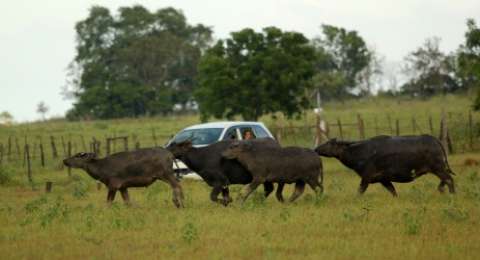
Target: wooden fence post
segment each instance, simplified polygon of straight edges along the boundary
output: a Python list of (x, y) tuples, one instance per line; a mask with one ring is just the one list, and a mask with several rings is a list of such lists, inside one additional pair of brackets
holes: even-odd
[(3, 163), (4, 149), (3, 143), (0, 143), (0, 165)]
[[(68, 154), (68, 158), (70, 158), (72, 156), (71, 151), (72, 153), (72, 148), (71, 143), (72, 142), (68, 141), (68, 152), (67, 150)], [(68, 167), (68, 175), (70, 178), (71, 174), (71, 167)]]
[(15, 142), (17, 153), (17, 158), (20, 159), (21, 154), (21, 150), (18, 142), (18, 138), (16, 137), (15, 137)]
[(41, 165), (43, 167), (45, 167), (45, 158), (44, 154), (43, 143), (40, 143), (39, 146), (40, 153)]
[(444, 148), (448, 153), (452, 153), (451, 147), (451, 143), (449, 146), (449, 140), (448, 142), (449, 136), (448, 131), (447, 120), (446, 115), (444, 110), (442, 108), (442, 112), (440, 126), (440, 131), (439, 138), (441, 143)]
[(106, 140), (106, 154), (107, 156), (111, 154), (111, 139), (107, 137)]
[(82, 144), (83, 152), (87, 152), (87, 149), (84, 137), (83, 135), (80, 135), (81, 140)]
[(53, 183), (51, 181), (47, 181), (45, 184), (45, 191), (46, 193), (50, 193), (51, 192)]
[(31, 168), (30, 155), (28, 142), (26, 145), (25, 143), (25, 148), (24, 150), (26, 159), (27, 167), (27, 177), (29, 182), (33, 190), (33, 180), (32, 175)]
[(140, 149), (140, 143), (138, 140), (135, 145), (135, 149), (137, 150)]
[(124, 151), (128, 151), (128, 136), (127, 136), (123, 138), (124, 142)]
[(7, 159), (10, 160), (11, 160), (11, 153), (12, 147), (11, 136), (9, 136), (8, 139), (7, 155)]
[(469, 114), (468, 124), (469, 134), (469, 141), (470, 149), (472, 150), (474, 149), (473, 140), (473, 123), (472, 112), (470, 109)]
[(321, 131), (322, 131), (320, 126), (321, 120), (319, 113), (316, 113), (316, 126), (315, 124), (316, 129), (316, 133), (315, 144), (314, 142), (315, 147), (322, 143), (322, 135)]
[(56, 147), (55, 140), (53, 136), (50, 136), (52, 150), (52, 154), (53, 158), (57, 158), (58, 156), (57, 148)]
[(361, 140), (365, 139), (364, 124), (363, 119), (362, 119), (360, 114), (357, 114), (357, 122), (358, 126), (359, 134)]
[(152, 127), (151, 131), (152, 129), (152, 139), (153, 137), (155, 147), (158, 147), (157, 142), (157, 137), (156, 136), (154, 127)]
[(390, 132), (390, 135), (393, 135), (394, 134), (392, 125), (391, 118), (389, 114), (387, 114), (387, 119)]
[(339, 130), (340, 139), (342, 140), (344, 139), (343, 135), (342, 124), (340, 119), (338, 118), (337, 117), (337, 122)]
[(66, 145), (63, 134), (61, 137), (61, 141), (63, 150), (63, 157), (66, 157), (67, 155), (67, 149)]

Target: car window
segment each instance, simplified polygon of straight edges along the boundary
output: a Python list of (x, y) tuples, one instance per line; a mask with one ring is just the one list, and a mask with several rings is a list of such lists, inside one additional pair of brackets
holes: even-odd
[(237, 129), (237, 127), (230, 127), (226, 132), (224, 136), (223, 140), (238, 140)]
[(269, 134), (260, 126), (257, 125), (253, 126), (255, 132), (256, 138), (265, 138), (270, 137)]
[(223, 128), (205, 128), (201, 129), (196, 129), (184, 130), (175, 136), (175, 138), (171, 141), (174, 142), (181, 142), (187, 140), (191, 140), (193, 145), (206, 145), (211, 144), (217, 141), (218, 141), (219, 138), (223, 130)]

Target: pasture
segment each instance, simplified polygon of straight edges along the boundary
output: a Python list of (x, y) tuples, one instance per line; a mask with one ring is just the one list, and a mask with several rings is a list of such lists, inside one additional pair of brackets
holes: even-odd
[[(272, 195), (264, 201), (261, 187), (243, 205), (235, 202), (227, 208), (210, 202), (208, 196), (210, 188), (202, 182), (183, 180), (182, 185), (186, 197), (184, 209), (176, 209), (171, 202), (171, 189), (160, 181), (147, 188), (130, 189), (133, 207), (124, 206), (118, 194), (113, 207), (107, 207), (105, 186), (98, 190), (96, 183), (83, 171), (73, 169), (70, 177), (61, 165), (61, 158), (55, 159), (48, 157), (46, 167), (40, 167), (38, 158), (32, 162), (34, 190), (26, 179), (26, 168), (21, 159), (2, 162), (0, 170), (0, 254), (4, 259), (85, 258), (103, 259), (150, 258), (265, 259), (318, 258), (361, 259), (412, 259), (477, 259), (480, 252), (480, 236), (477, 231), (480, 226), (480, 166), (466, 165), (466, 161), (479, 161), (479, 154), (474, 151), (462, 151), (460, 144), (459, 152), (449, 156), (450, 165), (455, 173), (456, 195), (439, 194), (436, 188), (439, 181), (434, 175), (427, 175), (410, 184), (394, 184), (400, 197), (394, 198), (379, 184), (370, 185), (364, 196), (356, 195), (360, 178), (335, 160), (324, 158), (325, 193), (319, 198), (307, 187), (305, 194), (292, 204), (280, 204)], [(176, 118), (132, 119), (75, 123), (61, 122), (39, 123), (0, 128), (0, 141), (5, 143), (9, 135), (26, 136), (32, 141), (52, 135), (75, 136), (79, 135), (103, 137), (107, 135), (136, 134), (144, 147), (152, 145), (151, 128), (155, 128), (159, 144), (163, 144), (171, 133), (199, 120), (194, 116), (184, 116)], [(339, 118), (354, 120), (359, 112), (368, 121), (383, 117), (388, 111), (392, 118), (408, 118), (431, 114), (439, 117), (441, 104), (452, 104), (447, 108), (453, 115), (468, 112), (469, 98), (449, 96), (423, 102), (405, 101), (401, 104), (386, 100), (362, 101), (326, 105), (326, 120)], [(280, 125), (303, 125), (306, 119), (288, 120), (280, 117), (276, 120), (264, 118), (270, 128)], [(298, 134), (296, 138), (285, 138), (283, 145), (294, 144), (312, 147), (311, 137)], [(44, 187), (46, 181), (53, 182), (53, 192), (45, 194)], [(232, 195), (235, 199), (242, 186), (232, 186)], [(288, 197), (293, 189), (289, 184), (283, 192)], [(308, 113), (306, 121), (313, 123), (314, 117)], [(374, 130), (369, 130), (366, 136), (371, 136)]]

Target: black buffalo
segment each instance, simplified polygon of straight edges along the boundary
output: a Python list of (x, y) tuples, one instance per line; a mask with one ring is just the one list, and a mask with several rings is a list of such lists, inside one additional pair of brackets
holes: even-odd
[[(229, 160), (222, 157), (221, 153), (234, 141), (230, 140), (226, 140), (215, 143), (205, 147), (193, 147), (190, 139), (182, 142), (169, 144), (167, 148), (175, 157), (183, 162), (193, 171), (200, 175), (207, 184), (213, 188), (210, 194), (210, 200), (226, 205), (232, 201), (229, 192), (228, 185), (233, 184), (249, 184), (252, 180), (252, 176), (250, 172), (244, 168), (241, 164), (234, 160)], [(257, 146), (270, 146), (279, 147), (279, 144), (274, 140), (270, 138), (260, 138), (247, 141), (241, 141), (251, 143)], [(264, 184), (265, 198), (272, 192), (274, 188), (272, 183), (269, 182)], [(282, 187), (277, 188), (277, 199), (283, 200), (281, 193)], [(221, 191), (222, 195), (222, 200), (217, 199)]]
[(407, 183), (429, 172), (435, 174), (441, 181), (438, 187), (439, 192), (444, 192), (444, 186), (447, 185), (451, 194), (455, 192), (453, 177), (450, 175), (454, 175), (448, 164), (447, 157), (442, 145), (436, 138), (428, 135), (422, 135), (420, 136), (402, 136), (398, 137), (380, 136), (361, 141), (339, 141), (332, 139), (314, 149), (319, 155), (329, 157), (334, 157), (341, 161), (344, 165), (353, 170), (361, 177), (361, 181), (359, 190), (360, 194), (364, 193), (370, 183), (380, 183), (394, 196), (398, 196), (392, 182)]
[(300, 196), (304, 190), (305, 184), (307, 184), (319, 195), (323, 190), (323, 171), (321, 159), (313, 150), (297, 147), (275, 147), (255, 146), (248, 142), (233, 142), (221, 155), (228, 159), (234, 159), (238, 161), (252, 174), (253, 178), (252, 182), (246, 186), (245, 191), (240, 195), (243, 202), (261, 183), (279, 183), (279, 188), (285, 183), (295, 183), (295, 191), (288, 201), (292, 202)]
[(173, 190), (173, 202), (178, 207), (183, 207), (183, 194), (181, 186), (174, 176), (173, 165), (173, 155), (168, 151), (162, 148), (146, 148), (128, 152), (122, 152), (114, 154), (102, 159), (97, 159), (96, 153), (79, 153), (62, 161), (66, 166), (85, 170), (91, 177), (105, 184), (108, 188), (107, 202), (110, 204), (114, 199), (117, 191), (120, 191), (125, 203), (129, 204), (129, 197), (127, 188), (132, 187), (144, 187), (148, 186), (157, 180), (161, 180), (169, 184)]

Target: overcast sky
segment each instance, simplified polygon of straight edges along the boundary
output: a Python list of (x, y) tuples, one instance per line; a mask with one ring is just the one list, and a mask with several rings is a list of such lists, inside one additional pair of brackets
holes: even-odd
[(437, 36), (442, 39), (440, 47), (445, 52), (454, 51), (464, 40), (467, 18), (473, 18), (480, 23), (480, 0), (474, 0), (340, 0), (333, 1), (315, 0), (249, 0), (237, 1), (215, 0), (139, 1), (117, 0), (94, 1), (36, 0), (2, 1), (0, 21), (0, 111), (9, 111), (17, 121), (34, 120), (41, 118), (36, 112), (37, 103), (44, 101), (50, 108), (49, 116), (62, 115), (71, 107), (72, 100), (64, 100), (61, 94), (61, 89), (66, 79), (66, 68), (75, 55), (75, 37), (74, 26), (76, 22), (85, 18), (91, 5), (107, 6), (114, 14), (120, 6), (143, 5), (151, 11), (170, 6), (182, 10), (191, 24), (202, 23), (213, 28), (216, 38), (226, 38), (231, 31), (236, 31), (248, 27), (258, 30), (267, 26), (276, 26), (282, 29), (299, 31), (311, 38), (320, 34), (320, 24), (329, 24), (343, 27), (350, 30), (357, 30), (370, 46), (374, 46), (390, 62), (400, 61), (411, 51), (423, 44), (427, 37)]

